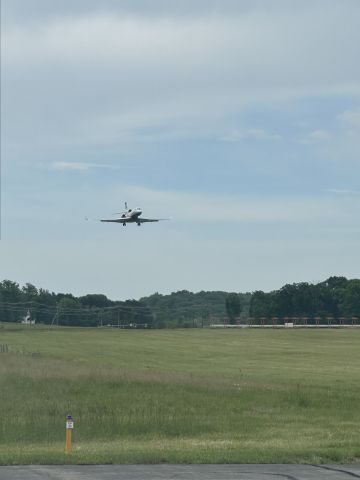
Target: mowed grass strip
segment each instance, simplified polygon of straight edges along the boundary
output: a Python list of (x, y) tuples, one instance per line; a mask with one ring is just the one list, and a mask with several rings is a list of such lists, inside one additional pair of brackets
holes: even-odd
[[(0, 398), (3, 414), (0, 420), (0, 463), (82, 463), (193, 462), (197, 463), (262, 462), (353, 462), (360, 460), (360, 351), (359, 346), (360, 332), (356, 330), (300, 331), (261, 330), (213, 331), (209, 330), (137, 331), (86, 329), (3, 328), (0, 332), (0, 344), (8, 344), (10, 352), (0, 354)], [(65, 415), (72, 413), (75, 421), (73, 455), (64, 455), (65, 429)]]

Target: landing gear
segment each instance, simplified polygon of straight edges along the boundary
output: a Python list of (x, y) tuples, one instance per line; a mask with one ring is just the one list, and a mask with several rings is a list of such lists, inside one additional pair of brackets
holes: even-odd
[(141, 226), (141, 223), (137, 223), (138, 226)]
[(125, 221), (123, 224), (124, 228), (126, 225)]

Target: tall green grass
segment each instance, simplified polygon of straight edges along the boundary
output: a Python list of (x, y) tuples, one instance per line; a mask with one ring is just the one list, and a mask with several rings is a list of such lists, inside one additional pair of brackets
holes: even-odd
[[(3, 412), (0, 418), (0, 463), (125, 462), (347, 462), (360, 460), (360, 355), (358, 331), (212, 331), (208, 330), (166, 331), (125, 331), (121, 330), (20, 328), (0, 330), (0, 342), (9, 345), (9, 353), (0, 354), (0, 402)], [(64, 456), (65, 416), (70, 413), (75, 419), (73, 456)]]

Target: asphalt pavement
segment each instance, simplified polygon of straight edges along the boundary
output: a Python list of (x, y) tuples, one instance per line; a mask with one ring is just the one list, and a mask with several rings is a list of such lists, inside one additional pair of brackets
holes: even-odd
[(278, 465), (274, 464), (248, 465), (178, 465), (162, 464), (160, 465), (78, 465), (74, 466), (66, 465), (62, 466), (56, 465), (49, 466), (43, 465), (17, 466), (0, 466), (0, 480), (236, 480), (333, 480), (360, 479), (360, 465)]

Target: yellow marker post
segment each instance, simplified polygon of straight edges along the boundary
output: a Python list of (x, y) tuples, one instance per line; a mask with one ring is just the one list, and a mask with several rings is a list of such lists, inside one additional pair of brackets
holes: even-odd
[(72, 432), (74, 423), (72, 418), (71, 415), (68, 415), (66, 419), (66, 447), (65, 451), (67, 454), (71, 454), (72, 450)]

